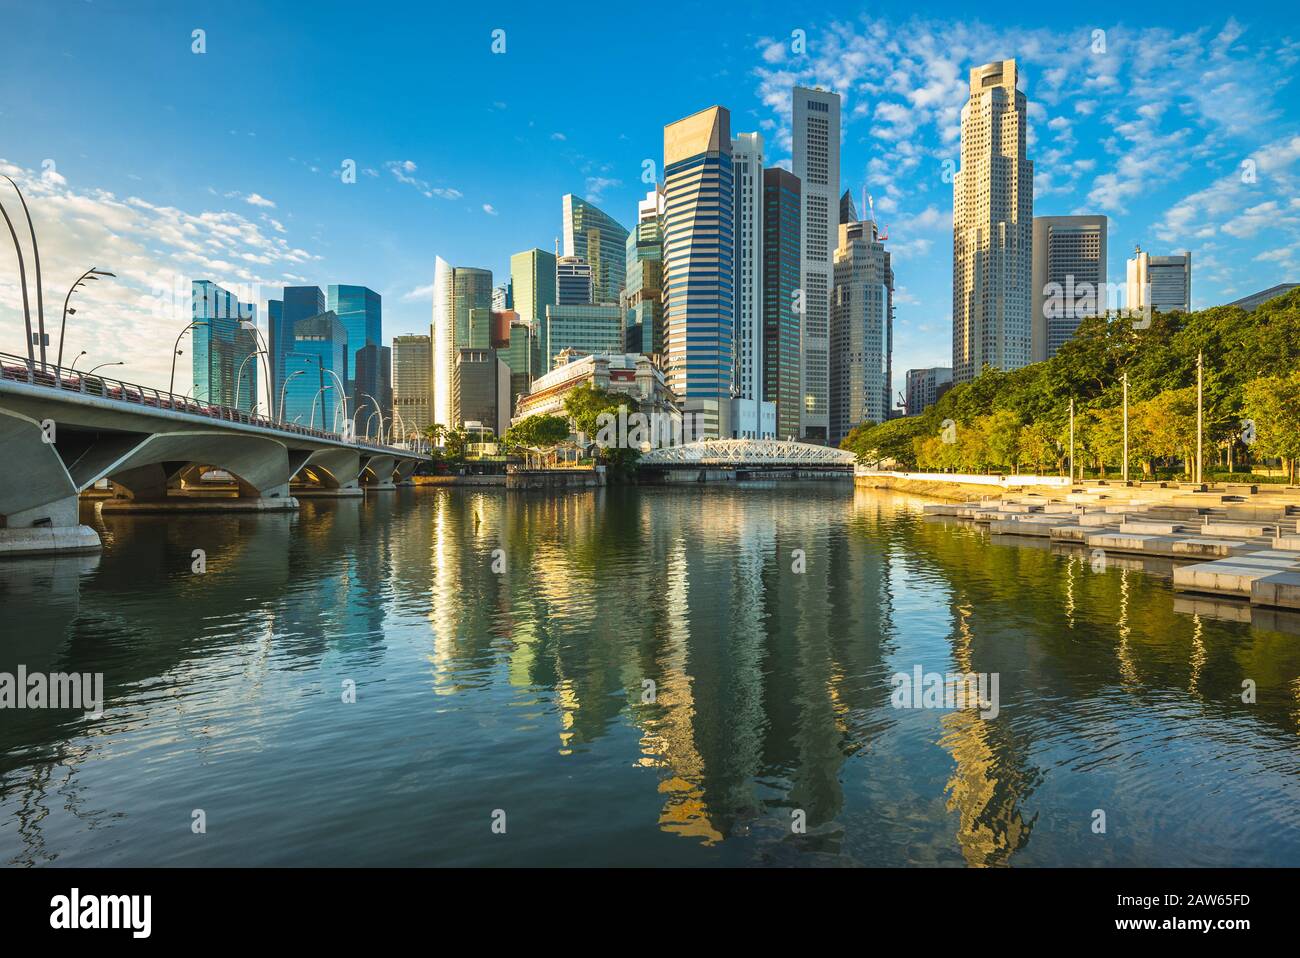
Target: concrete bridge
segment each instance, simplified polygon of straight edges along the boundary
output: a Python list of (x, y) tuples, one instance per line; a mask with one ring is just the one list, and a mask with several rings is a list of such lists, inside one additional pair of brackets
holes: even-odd
[(820, 478), (830, 476), (852, 476), (856, 457), (854, 453), (836, 448), (801, 442), (770, 439), (710, 439), (652, 450), (642, 456), (637, 465), (640, 473), (671, 482), (696, 482), (751, 478)]
[[(118, 496), (100, 505), (106, 511), (264, 511), (297, 509), (295, 494), (362, 495), (362, 487), (392, 489), (428, 457), (403, 448), (343, 436), (118, 381), (30, 363), (26, 358), (0, 354), (0, 556), (65, 550), (84, 551), (100, 548), (98, 533), (78, 521), (79, 495), (102, 479), (111, 480)], [(202, 479), (215, 469), (229, 475), (224, 490)]]

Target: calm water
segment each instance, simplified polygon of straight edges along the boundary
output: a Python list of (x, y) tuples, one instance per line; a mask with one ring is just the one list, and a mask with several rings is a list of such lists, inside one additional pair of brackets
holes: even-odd
[[(1161, 576), (998, 541), (969, 526), (921, 518), (920, 500), (833, 483), (679, 489), (610, 489), (553, 497), (470, 490), (407, 490), (349, 502), (306, 501), (299, 516), (107, 519), (102, 557), (0, 563), (0, 670), (104, 672), (107, 709), (98, 721), (73, 712), (0, 712), (0, 861), (15, 865), (554, 864), (673, 865), (1300, 865), (1300, 627), (1293, 621), (1177, 597)], [(914, 668), (999, 673), (1001, 715), (890, 707), (890, 676)], [(192, 810), (205, 810), (208, 834), (191, 834)], [(208, 553), (207, 574), (190, 572), (194, 548)], [(1240, 702), (1243, 679), (1257, 683), (1258, 704)], [(807, 834), (790, 833), (794, 809), (807, 814)], [(1092, 833), (1093, 809), (1106, 811), (1106, 834)], [(496, 809), (506, 812), (506, 835), (490, 830)], [(341, 701), (347, 680), (356, 683), (356, 703)], [(642, 703), (645, 680), (655, 682), (655, 702)], [(801, 549), (807, 570), (791, 571)]]

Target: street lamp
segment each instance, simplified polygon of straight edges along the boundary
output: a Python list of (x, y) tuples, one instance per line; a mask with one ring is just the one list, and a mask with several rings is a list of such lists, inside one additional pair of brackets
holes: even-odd
[[(234, 406), (238, 410), (240, 399), (240, 390), (243, 371), (249, 361), (258, 355), (266, 355), (262, 350), (257, 350), (249, 353), (241, 363), (237, 375), (234, 394)], [(250, 396), (250, 402), (254, 397)]]
[[(368, 393), (360, 393), (370, 400), (374, 406), (375, 413), (379, 414), (379, 434), (382, 442), (382, 436), (384, 425), (384, 419), (382, 415), (382, 406), (374, 396)], [(367, 434), (369, 427), (369, 419), (367, 425)]]
[(284, 410), (286, 399), (286, 393), (287, 387), (290, 381), (297, 376), (305, 373), (306, 369), (299, 369), (290, 374), (285, 380), (281, 388), (279, 406), (279, 421), (284, 422)]
[(72, 362), (71, 371), (75, 372), (76, 365), (80, 358), (88, 354), (86, 350), (82, 350), (78, 355)]
[[(26, 201), (21, 190), (13, 179), (5, 174), (4, 178), (9, 181), (18, 194), (26, 216), (33, 247), (37, 301), (38, 323), (38, 333), (41, 352), (41, 366), (44, 373), (46, 362), (46, 341), (43, 314), (43, 297), (39, 251), (34, 227)], [(29, 358), (35, 359), (31, 352), (31, 341), (30, 316), (28, 318)], [(26, 308), (26, 286), (24, 277), (24, 302)], [(15, 232), (14, 239), (16, 246), (18, 242)], [(10, 224), (11, 234), (13, 231), (12, 222)]]
[(179, 333), (174, 344), (172, 359), (171, 373), (171, 377), (169, 381), (169, 394), (174, 393), (174, 380), (176, 361), (176, 356), (179, 355), (179, 342), (183, 335), (191, 329), (200, 326), (208, 326), (209, 324), (204, 321), (193, 321)]
[[(272, 375), (270, 363), (271, 357), (269, 347), (255, 322), (251, 320), (241, 319), (240, 324), (241, 328), (254, 334), (255, 342), (259, 343), (262, 347), (266, 372), (266, 388), (268, 405), (273, 401), (273, 394)], [(270, 412), (274, 417), (274, 408)]]
[(96, 281), (101, 277), (117, 278), (114, 273), (92, 267), (82, 274), (69, 290), (65, 298), (61, 322), (59, 348), (56, 363), (56, 369), (61, 367), (67, 318), (69, 314), (75, 315), (76, 310), (69, 308), (70, 297), (77, 288), (87, 281)]
[(90, 376), (94, 374), (96, 370), (109, 366), (118, 366), (125, 365), (125, 361), (118, 361), (114, 362), (108, 362), (99, 364), (92, 368), (86, 375)]
[(25, 268), (25, 259), (13, 223), (2, 202), (0, 202), (0, 212), (3, 216), (11, 234), (18, 260), (20, 283), (22, 293), (25, 324), (29, 369), (34, 366), (35, 359), (33, 349), (34, 344)]

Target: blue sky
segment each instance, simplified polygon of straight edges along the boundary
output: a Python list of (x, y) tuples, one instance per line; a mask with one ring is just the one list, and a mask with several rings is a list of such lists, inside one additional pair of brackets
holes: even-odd
[[(1086, 14), (1051, 5), (1014, 5), (1027, 19), (975, 17), (1001, 10), (953, 4), (633, 5), (167, 2), (0, 0), (6, 28), (0, 38), (0, 169), (25, 184), (42, 239), (48, 319), (56, 323), (67, 285), (92, 263), (122, 275), (85, 293), (69, 326), (67, 356), (89, 351), (82, 364), (123, 359), (122, 379), (165, 384), (171, 339), (181, 326), (190, 277), (275, 297), (283, 283), (366, 284), (384, 296), (385, 336), (427, 330), (434, 257), (490, 269), (504, 282), (510, 253), (536, 245), (550, 249), (559, 233), (561, 194), (582, 194), (631, 225), (647, 158), (660, 167), (663, 124), (717, 102), (730, 108), (734, 130), (763, 132), (770, 164), (789, 162), (789, 93), (793, 83), (826, 85), (844, 94), (843, 186), (873, 194), (879, 221), (889, 229), (898, 289), (894, 370), (950, 362), (952, 193), (943, 162), (957, 160), (959, 121), (970, 66), (1015, 56), (1029, 100), (1036, 215), (1101, 212), (1110, 216), (1110, 279), (1118, 280), (1135, 241), (1155, 253), (1192, 249), (1195, 306), (1214, 305), (1300, 275), (1300, 16), (1280, 5), (1091, 4)], [(0, 351), (25, 351), (15, 262), (7, 246), (0, 256)], [(358, 166), (357, 183), (344, 184), (338, 172), (349, 158)], [(192, 53), (192, 31), (205, 30), (206, 53)], [(491, 52), (495, 29), (505, 30), (506, 53)], [(796, 29), (807, 35), (806, 54), (791, 50)]]

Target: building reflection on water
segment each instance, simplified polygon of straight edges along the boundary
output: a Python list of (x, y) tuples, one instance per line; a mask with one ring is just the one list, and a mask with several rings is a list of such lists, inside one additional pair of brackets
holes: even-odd
[[(79, 796), (76, 770), (98, 747), (158, 721), (164, 696), (177, 749), (231, 754), (268, 748), (284, 713), (337, 693), (340, 679), (356, 675), (361, 694), (383, 701), (417, 650), (425, 698), (400, 699), (374, 719), (439, 731), (439, 716), (470, 707), (485, 749), (508, 731), (572, 767), (608, 755), (636, 784), (620, 801), (653, 804), (658, 832), (718, 852), (744, 842), (743, 861), (1004, 865), (1063, 838), (1060, 777), (1104, 768), (1117, 784), (1144, 787), (1132, 765), (1149, 725), (1189, 710), (1232, 731), (1204, 745), (1288, 775), (1300, 729), (1300, 651), (1292, 618), (1173, 594), (1157, 569), (1120, 561), (1094, 572), (1085, 553), (1002, 542), (965, 523), (921, 517), (918, 499), (829, 483), (688, 490), (610, 488), (552, 495), (442, 489), (306, 503), (297, 516), (112, 519), (102, 526), (107, 549), (102, 557), (0, 563), (0, 592), (8, 625), (0, 670), (104, 671), (109, 714), (97, 725), (69, 712), (27, 712), (0, 728), (0, 797), (16, 809), (21, 861), (48, 861), (41, 825), (54, 802), (107, 826), (113, 803)], [(919, 712), (892, 708), (890, 676), (919, 664), (927, 671), (1000, 674), (1001, 714), (988, 722), (974, 710)], [(1245, 678), (1258, 684), (1258, 705), (1239, 701)], [(193, 549), (207, 553), (207, 573), (189, 572)], [(807, 835), (791, 833), (794, 813), (806, 815)]]

